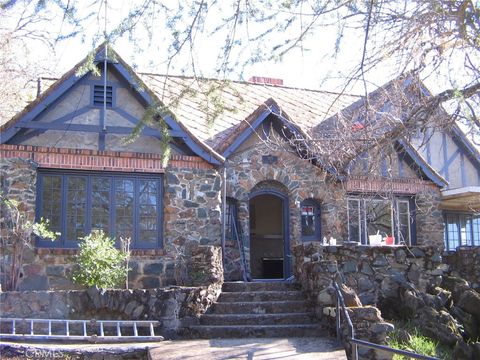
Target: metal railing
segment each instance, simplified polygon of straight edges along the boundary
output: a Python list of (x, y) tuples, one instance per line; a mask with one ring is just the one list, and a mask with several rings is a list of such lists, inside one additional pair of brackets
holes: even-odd
[(242, 267), (242, 269), (243, 281), (246, 282), (250, 281), (250, 275), (248, 269), (245, 253), (244, 241), (243, 236), (241, 238), (241, 235), (238, 230), (236, 221), (235, 217), (232, 213), (231, 216), (231, 222), (233, 225), (234, 231), (234, 235), (239, 249)]
[(344, 298), (339, 286), (336, 281), (333, 281), (333, 285), (335, 289), (337, 301), (336, 302), (336, 328), (337, 340), (341, 341), (343, 337), (342, 328), (342, 315), (348, 326), (349, 336), (344, 339), (351, 344), (352, 352), (352, 360), (358, 360), (358, 347), (363, 347), (371, 349), (376, 349), (405, 356), (416, 359), (431, 360), (440, 360), (440, 359), (433, 357), (417, 354), (416, 353), (404, 350), (396, 349), (383, 345), (377, 344), (363, 340), (357, 339), (355, 337), (355, 330), (352, 322), (346, 307)]
[(84, 340), (108, 342), (154, 341), (162, 341), (163, 337), (155, 334), (155, 328), (161, 324), (157, 321), (143, 320), (144, 321), (129, 320), (78, 320), (58, 319), (0, 318), (0, 339), (6, 339), (17, 340), (22, 339), (29, 340), (33, 339), (44, 340), (69, 340), (80, 341)]

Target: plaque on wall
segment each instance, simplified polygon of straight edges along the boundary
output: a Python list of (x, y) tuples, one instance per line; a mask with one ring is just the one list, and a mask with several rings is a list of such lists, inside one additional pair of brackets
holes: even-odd
[(277, 163), (278, 159), (278, 157), (277, 156), (269, 155), (264, 155), (266, 156), (262, 156), (262, 163), (265, 164), (273, 164)]

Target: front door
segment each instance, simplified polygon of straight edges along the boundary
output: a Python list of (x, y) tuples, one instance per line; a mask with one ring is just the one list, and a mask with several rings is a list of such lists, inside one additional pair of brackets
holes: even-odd
[(288, 215), (287, 198), (282, 194), (275, 191), (262, 191), (252, 194), (249, 205), (250, 213), (250, 271), (253, 279), (284, 279), (290, 276), (290, 253), (288, 237)]

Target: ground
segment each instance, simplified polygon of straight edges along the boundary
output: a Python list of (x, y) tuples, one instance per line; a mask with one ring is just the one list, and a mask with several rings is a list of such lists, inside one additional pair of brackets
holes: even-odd
[[(187, 340), (179, 341), (166, 341), (159, 343), (151, 343), (135, 344), (130, 347), (125, 344), (112, 345), (74, 344), (51, 345), (39, 344), (25, 344), (3, 343), (2, 358), (14, 359), (39, 358), (34, 355), (52, 356), (58, 358), (74, 358), (68, 357), (67, 353), (78, 352), (80, 347), (84, 353), (88, 353), (85, 358), (103, 359), (99, 353), (110, 354), (104, 359), (122, 359), (112, 354), (125, 354), (126, 350), (149, 348), (149, 358), (153, 360), (182, 360), (205, 359), (213, 360), (234, 359), (251, 359), (260, 360), (264, 359), (301, 360), (313, 359), (318, 360), (346, 360), (345, 350), (334, 339), (318, 338), (292, 338), (284, 339), (280, 338), (270, 339), (266, 338), (258, 339), (244, 339)], [(7, 346), (12, 346), (15, 351), (10, 352), (10, 356), (4, 351)]]

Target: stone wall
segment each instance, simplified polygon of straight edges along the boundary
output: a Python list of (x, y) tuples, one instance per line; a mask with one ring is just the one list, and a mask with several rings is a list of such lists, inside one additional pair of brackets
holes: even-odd
[[(257, 144), (231, 156), (226, 164), (227, 180), (227, 196), (235, 199), (238, 203), (238, 213), (239, 229), (243, 235), (245, 243), (245, 251), (247, 262), (249, 262), (250, 241), (249, 237), (250, 231), (249, 205), (250, 195), (254, 191), (264, 189), (274, 189), (285, 195), (288, 199), (289, 231), (290, 248), (301, 243), (300, 205), (303, 200), (310, 199), (316, 200), (321, 206), (321, 225), (323, 232), (330, 231), (333, 237), (339, 239), (343, 238), (344, 232), (342, 228), (344, 215), (341, 210), (341, 206), (347, 206), (342, 201), (344, 193), (329, 180), (324, 171), (305, 160), (300, 159), (297, 155), (289, 153), (282, 149), (275, 150), (263, 144)], [(236, 242), (230, 241), (226, 243), (225, 268), (226, 279), (237, 280), (241, 279), (240, 257)], [(262, 161), (262, 156), (269, 156), (278, 160), (267, 164)]]
[[(317, 318), (321, 323), (330, 328), (332, 332), (336, 330), (336, 293), (332, 281), (334, 280), (339, 284), (344, 283), (341, 266), (334, 260), (324, 260), (318, 251), (312, 247), (301, 245), (295, 248), (296, 263), (295, 274), (298, 282), (302, 285), (302, 289), (307, 293), (314, 307), (314, 311)], [(392, 325), (384, 321), (379, 310), (373, 306), (363, 306), (353, 290), (340, 284), (347, 309), (353, 325), (356, 338), (378, 344), (386, 345), (387, 333), (393, 329)], [(381, 351), (362, 348), (358, 348), (358, 353), (362, 359), (391, 359), (392, 355)], [(341, 330), (343, 337), (343, 343), (350, 357), (352, 349), (350, 345), (345, 339), (351, 336), (350, 328), (342, 314)]]
[[(192, 248), (188, 243), (195, 243), (205, 245), (220, 245), (221, 222), (220, 209), (221, 177), (215, 169), (196, 168), (186, 162), (182, 163), (176, 159), (164, 176), (164, 231), (163, 248), (159, 249), (137, 250), (133, 249), (130, 263), (129, 288), (154, 288), (171, 285), (181, 285), (185, 283), (185, 261), (189, 255), (187, 248)], [(25, 250), (19, 290), (79, 289), (69, 281), (76, 249), (44, 248), (31, 247)], [(1, 189), (6, 196), (19, 201), (22, 210), (33, 220), (35, 215), (37, 163), (29, 159), (11, 157), (0, 159), (0, 167)], [(9, 262), (8, 253), (1, 254), (0, 274), (4, 274)], [(2, 237), (9, 234), (2, 221)], [(196, 269), (189, 273), (190, 278), (196, 270), (196, 277), (203, 277)], [(185, 168), (177, 167), (184, 164)]]
[(314, 272), (314, 269), (310, 270), (304, 266), (305, 262), (310, 262), (313, 258), (337, 264), (339, 273), (342, 280), (346, 285), (355, 290), (363, 304), (378, 304), (383, 299), (400, 297), (398, 292), (401, 286), (408, 282), (421, 292), (426, 292), (428, 288), (433, 288), (440, 285), (442, 277), (446, 270), (446, 266), (442, 264), (440, 249), (433, 247), (382, 246), (384, 247), (347, 245), (339, 246), (322, 246), (316, 243), (311, 243), (296, 247), (294, 253), (296, 260), (295, 274), (300, 279), (309, 278), (313, 276), (303, 271)]
[[(257, 142), (251, 146), (246, 146), (229, 158), (226, 164), (227, 180), (227, 196), (236, 200), (238, 204), (238, 214), (239, 228), (244, 237), (246, 258), (248, 263), (250, 258), (250, 228), (249, 207), (250, 195), (258, 189), (273, 189), (283, 194), (288, 198), (289, 238), (291, 249), (302, 243), (300, 205), (304, 200), (313, 199), (320, 205), (321, 217), (321, 237), (334, 237), (339, 245), (348, 238), (347, 194), (360, 192), (374, 196), (384, 193), (398, 185), (399, 194), (410, 196), (416, 193), (416, 222), (417, 244), (436, 246), (443, 249), (443, 217), (438, 208), (440, 200), (440, 192), (432, 183), (417, 179), (386, 179), (375, 179), (379, 186), (361, 187), (355, 185), (372, 185), (372, 178), (342, 183), (335, 180), (319, 167), (283, 149)], [(226, 246), (225, 264), (226, 278), (233, 280), (241, 279), (240, 256), (236, 241), (227, 241)], [(276, 161), (264, 161), (265, 156)]]
[(165, 247), (168, 253), (173, 253), (181, 251), (187, 241), (196, 241), (203, 245), (220, 245), (221, 239), (221, 176), (217, 170), (173, 168), (168, 168), (165, 175), (164, 204), (164, 239)]
[(220, 248), (212, 246), (202, 246), (195, 242), (187, 244), (185, 262), (176, 269), (181, 276), (181, 282), (190, 287), (167, 287), (163, 288), (124, 290), (120, 289), (102, 290), (91, 288), (84, 290), (30, 291), (8, 292), (0, 293), (0, 313), (5, 317), (67, 319), (111, 319), (138, 320), (153, 319), (161, 322), (162, 335), (169, 337), (177, 336), (182, 327), (198, 322), (198, 316), (204, 313), (217, 298), (220, 293), (223, 282), (223, 273)]
[(480, 247), (460, 247), (454, 252), (450, 252), (443, 254), (444, 262), (449, 265), (449, 273), (453, 276), (462, 278), (468, 281), (475, 290), (480, 291)]
[(437, 188), (417, 194), (415, 199), (416, 213), (416, 223), (417, 245), (435, 247), (439, 249), (444, 249), (444, 234), (443, 230), (444, 228), (443, 221), (444, 221), (442, 212), (439, 208), (441, 199), (441, 195), (439, 189)]
[(221, 290), (221, 283), (217, 283), (202, 287), (170, 287), (157, 289), (117, 290), (107, 290), (103, 291), (96, 288), (91, 288), (87, 290), (43, 291), (0, 292), (0, 310), (3, 317), (62, 319), (143, 320), (158, 320), (160, 324), (160, 330), (157, 334), (169, 338), (174, 338), (180, 335), (182, 327), (196, 322), (199, 315), (205, 312), (208, 307), (215, 301)]

